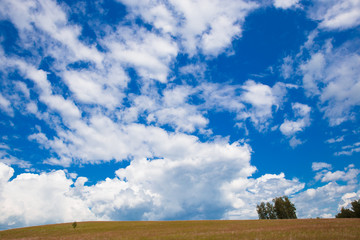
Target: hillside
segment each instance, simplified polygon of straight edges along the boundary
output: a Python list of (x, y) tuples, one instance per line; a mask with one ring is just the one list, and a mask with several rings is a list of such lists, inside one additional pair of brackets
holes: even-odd
[(16, 229), (0, 231), (0, 239), (305, 239), (322, 239), (326, 240), (331, 239), (360, 239), (360, 219), (303, 219), (299, 220), (254, 220), (232, 221), (173, 221), (115, 222), (80, 222), (74, 230), (71, 223), (49, 225)]

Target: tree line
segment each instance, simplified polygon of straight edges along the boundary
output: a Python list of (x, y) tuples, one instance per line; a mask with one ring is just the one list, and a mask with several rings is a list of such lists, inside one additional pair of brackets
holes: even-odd
[[(295, 205), (291, 202), (287, 196), (277, 197), (272, 200), (272, 202), (262, 202), (256, 206), (257, 214), (258, 212), (259, 219), (297, 219), (296, 210)], [(360, 218), (360, 198), (359, 200), (355, 200), (351, 202), (351, 209), (341, 208), (341, 211), (334, 217), (339, 218)]]

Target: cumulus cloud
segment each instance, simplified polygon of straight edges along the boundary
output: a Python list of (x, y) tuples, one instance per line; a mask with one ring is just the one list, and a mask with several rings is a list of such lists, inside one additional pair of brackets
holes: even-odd
[[(14, 173), (12, 168), (0, 162), (0, 204), (0, 224), (2, 228), (50, 223), (89, 220), (130, 220), (189, 219), (211, 219), (218, 218), (231, 219), (256, 218), (255, 203), (272, 198), (274, 194), (283, 195), (291, 195), (303, 189), (304, 184), (295, 179), (291, 180), (286, 179), (284, 174), (274, 175), (268, 174), (256, 179), (249, 178), (256, 169), (249, 164), (249, 147), (235, 144), (227, 146), (226, 151), (216, 146), (211, 149), (199, 149), (202, 153), (200, 157), (177, 159), (164, 158), (160, 159), (134, 159), (129, 166), (118, 170), (115, 178), (108, 178), (92, 185), (86, 184), (88, 178), (80, 177), (74, 180), (63, 171), (44, 172), (39, 174), (27, 173), (21, 174), (10, 180)], [(208, 157), (215, 154), (219, 157)]]
[(95, 219), (93, 214), (81, 200), (75, 196), (70, 196), (71, 185), (73, 184), (71, 180), (67, 178), (64, 171), (57, 171), (48, 173), (36, 174), (26, 173), (18, 175), (10, 181), (8, 180), (14, 175), (14, 169), (0, 162), (0, 200), (1, 204), (0, 213), (0, 227), (5, 228), (44, 224), (47, 223), (56, 223), (67, 222), (77, 220), (88, 220)]

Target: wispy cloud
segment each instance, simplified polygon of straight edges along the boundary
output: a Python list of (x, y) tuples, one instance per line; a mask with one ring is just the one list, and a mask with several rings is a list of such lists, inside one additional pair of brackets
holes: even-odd
[(318, 0), (313, 1), (313, 5), (309, 8), (308, 13), (310, 17), (316, 20), (320, 20), (320, 27), (326, 29), (333, 30), (342, 30), (347, 29), (358, 26), (360, 23), (360, 4), (358, 1), (350, 0), (330, 0), (326, 1)]

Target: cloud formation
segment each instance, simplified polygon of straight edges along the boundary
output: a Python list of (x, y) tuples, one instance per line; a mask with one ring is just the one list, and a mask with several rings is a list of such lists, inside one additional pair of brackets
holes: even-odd
[[(0, 32), (0, 86), (0, 128), (5, 130), (0, 139), (0, 229), (39, 224), (88, 220), (251, 219), (257, 218), (255, 204), (288, 194), (299, 210), (299, 217), (332, 217), (339, 206), (344, 206), (359, 195), (358, 170), (353, 164), (339, 171), (329, 163), (303, 159), (305, 166), (311, 166), (315, 176), (306, 182), (305, 167), (295, 175), (258, 170), (251, 158), (261, 149), (251, 150), (256, 141), (282, 145), (284, 136), (292, 148), (306, 142), (311, 135), (307, 131), (312, 123), (322, 121), (319, 112), (329, 121), (331, 135), (318, 136), (322, 145), (335, 148), (342, 144), (334, 155), (349, 157), (359, 152), (359, 142), (353, 140), (358, 133), (351, 127), (339, 129), (349, 121), (358, 122), (357, 110), (360, 104), (360, 61), (358, 36), (339, 43), (338, 32), (359, 26), (358, 2), (352, 0), (332, 1), (315, 0), (312, 6), (303, 6), (300, 0), (249, 1), (241, 0), (168, 0), (164, 1), (128, 0), (68, 3), (52, 0), (2, 0), (0, 11), (1, 24), (10, 32)], [(290, 50), (285, 48), (280, 50), (281, 54), (268, 61), (264, 74), (252, 71), (262, 64), (263, 59), (255, 59), (256, 67), (239, 64), (238, 60), (246, 63), (257, 55), (251, 54), (262, 44), (267, 44), (267, 39), (256, 39), (256, 32), (247, 21), (261, 20), (269, 11), (289, 15), (305, 10), (308, 17), (298, 14), (299, 21), (318, 21), (304, 44)], [(126, 167), (112, 170), (113, 176), (95, 180), (89, 175), (78, 176), (69, 169), (126, 161)], [(124, 13), (116, 12), (117, 20), (109, 22), (98, 20), (111, 12), (103, 6), (111, 2), (112, 7), (124, 7)], [(275, 165), (287, 160), (291, 153), (284, 151), (286, 160), (274, 155), (254, 161), (262, 167), (269, 160)], [(245, 47), (248, 40), (257, 42), (250, 50)], [(260, 56), (265, 58), (272, 54), (265, 51)], [(302, 26), (299, 31), (310, 32)], [(270, 20), (268, 28), (273, 27)]]

